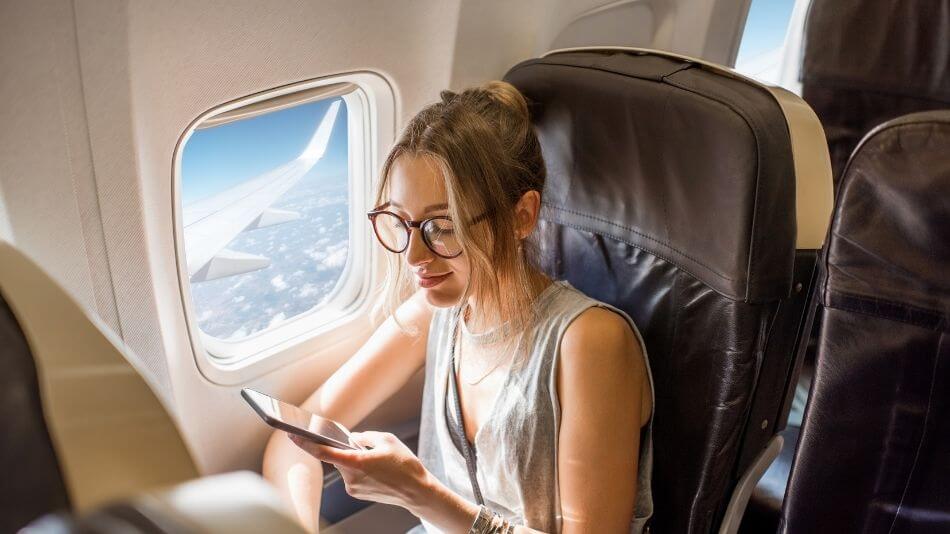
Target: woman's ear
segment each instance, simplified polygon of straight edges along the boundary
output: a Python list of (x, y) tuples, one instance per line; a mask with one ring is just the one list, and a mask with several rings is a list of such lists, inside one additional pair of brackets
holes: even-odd
[(529, 236), (533, 231), (537, 223), (541, 205), (541, 197), (540, 192), (533, 190), (529, 190), (523, 194), (515, 206), (516, 238), (523, 239)]

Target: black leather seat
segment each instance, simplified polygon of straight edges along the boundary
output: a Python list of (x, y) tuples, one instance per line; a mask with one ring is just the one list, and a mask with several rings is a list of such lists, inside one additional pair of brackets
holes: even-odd
[[(950, 42), (946, 38), (950, 29), (950, 0), (812, 0), (804, 28), (804, 46), (801, 73), (803, 99), (815, 110), (825, 129), (836, 184), (845, 164), (860, 140), (873, 128), (883, 122), (909, 113), (950, 107)], [(753, 494), (743, 527), (746, 532), (773, 532), (778, 528), (782, 499), (796, 442), (798, 433), (797, 429), (786, 433), (786, 445), (778, 461), (765, 475)], [(804, 374), (812, 375), (822, 310), (818, 308), (816, 322), (804, 361)], [(807, 392), (808, 381), (803, 381), (802, 388)]]
[(950, 107), (950, 0), (812, 0), (804, 29), (804, 53), (801, 73), (803, 98), (815, 110), (826, 130), (836, 183), (846, 162), (860, 139), (873, 128), (885, 121), (909, 113)]
[[(798, 330), (815, 256), (796, 269), (796, 172), (800, 162), (793, 155), (791, 135), (800, 143), (805, 138), (786, 115), (780, 99), (797, 97), (777, 93), (717, 68), (667, 54), (641, 51), (589, 50), (557, 53), (516, 65), (504, 76), (533, 102), (533, 115), (547, 166), (548, 177), (538, 238), (543, 268), (593, 297), (617, 306), (630, 314), (643, 332), (655, 381), (656, 396), (653, 487), (655, 506), (653, 532), (711, 532), (719, 526), (738, 480), (783, 425)], [(802, 105), (814, 127), (815, 149), (810, 161), (825, 162), (829, 212), (831, 183), (823, 137), (815, 117)]]
[(4, 424), (3, 437), (0, 441), (0, 466), (3, 470), (3, 481), (0, 486), (0, 532), (15, 532), (40, 515), (69, 506), (69, 500), (62, 474), (44, 417), (33, 357), (19, 324), (0, 292), (0, 370), (0, 419)]
[(818, 532), (915, 533), (950, 532), (950, 418), (946, 417), (950, 404), (950, 156), (950, 111), (916, 113), (886, 123), (873, 130), (856, 149), (842, 175), (823, 268), (822, 302), (824, 311), (815, 376), (782, 513), (782, 532), (793, 534)]

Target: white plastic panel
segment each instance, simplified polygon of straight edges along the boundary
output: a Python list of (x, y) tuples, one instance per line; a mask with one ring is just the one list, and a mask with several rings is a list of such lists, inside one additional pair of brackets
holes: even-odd
[(12, 229), (10, 225), (2, 189), (0, 189), (0, 240), (4, 240), (11, 243), (14, 243), (14, 239)]
[(652, 43), (654, 32), (654, 18), (652, 6), (644, 0), (629, 0), (613, 3), (593, 10), (582, 15), (573, 21), (559, 33), (549, 48), (554, 49), (601, 45), (607, 43), (616, 46), (647, 47)]

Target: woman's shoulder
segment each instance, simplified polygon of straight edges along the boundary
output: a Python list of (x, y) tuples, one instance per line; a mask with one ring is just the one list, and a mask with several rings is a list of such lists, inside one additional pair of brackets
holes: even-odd
[(562, 344), (569, 351), (573, 346), (584, 347), (597, 346), (604, 349), (636, 349), (637, 342), (629, 321), (623, 316), (617, 313), (614, 309), (595, 304), (580, 311), (565, 329)]
[(648, 399), (644, 399), (643, 424), (652, 412), (653, 382), (642, 337), (630, 316), (618, 308), (588, 296), (568, 285), (564, 293), (585, 305), (573, 317), (563, 332), (560, 345), (560, 361), (566, 375), (571, 381), (597, 383), (605, 376), (623, 376), (633, 370), (632, 377), (648, 391)]
[(565, 311), (565, 318), (568, 322), (563, 331), (564, 341), (569, 345), (595, 343), (602, 345), (608, 342), (627, 346), (638, 345), (639, 333), (635, 324), (628, 314), (614, 306), (587, 295), (566, 281), (560, 280), (555, 282), (558, 286), (555, 308), (559, 308)]
[(613, 322), (620, 321), (621, 326), (626, 321), (632, 322), (626, 313), (612, 305), (589, 296), (565, 280), (557, 280), (552, 283), (556, 288), (551, 297), (551, 308), (560, 309), (575, 317), (580, 315), (591, 316), (595, 317), (594, 321), (604, 321)]
[(587, 307), (598, 302), (577, 289), (566, 280), (553, 280), (551, 284), (543, 291), (538, 300), (538, 304), (550, 309), (571, 308)]

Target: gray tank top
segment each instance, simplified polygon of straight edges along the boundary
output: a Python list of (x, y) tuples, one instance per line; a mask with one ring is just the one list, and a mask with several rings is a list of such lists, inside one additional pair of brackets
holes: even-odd
[[(502, 515), (514, 524), (525, 525), (549, 533), (560, 533), (562, 517), (558, 487), (557, 454), (557, 438), (560, 426), (560, 410), (556, 386), (556, 364), (561, 340), (568, 325), (582, 312), (594, 306), (604, 307), (621, 315), (630, 325), (640, 343), (643, 354), (647, 354), (640, 334), (630, 317), (619, 309), (588, 297), (564, 281), (556, 281), (543, 291), (535, 301), (539, 319), (525, 339), (534, 340), (524, 364), (512, 369), (498, 395), (494, 409), (475, 437), (477, 480), (486, 506)], [(428, 338), (424, 389), (423, 393), (418, 456), (427, 469), (449, 488), (472, 502), (476, 502), (464, 457), (452, 437), (446, 412), (451, 356), (449, 352), (457, 308), (436, 309), (432, 320)], [(630, 526), (630, 533), (640, 534), (653, 511), (651, 483), (653, 414), (641, 431), (635, 514)], [(420, 524), (406, 534), (441, 534), (441, 530), (423, 520)], [(653, 396), (653, 380), (650, 374), (651, 396)]]

